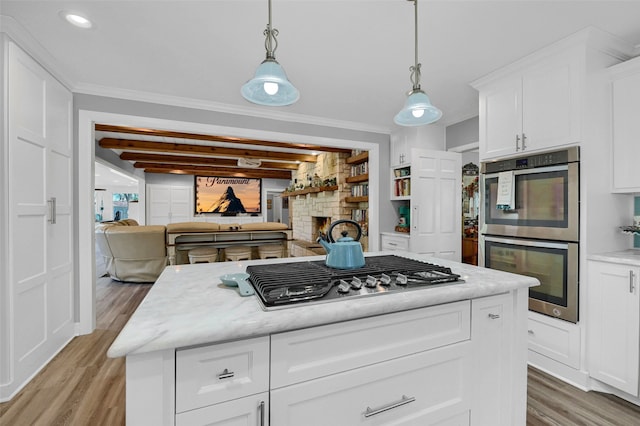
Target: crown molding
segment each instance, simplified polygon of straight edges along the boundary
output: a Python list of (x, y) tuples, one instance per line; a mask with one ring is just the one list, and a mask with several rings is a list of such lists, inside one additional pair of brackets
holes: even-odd
[(48, 71), (55, 78), (68, 89), (73, 92), (74, 82), (63, 69), (63, 68), (54, 56), (49, 53), (40, 43), (37, 39), (32, 36), (21, 24), (12, 17), (5, 15), (0, 15), (0, 32), (4, 33), (22, 49), (28, 53), (31, 57)]
[(376, 133), (390, 134), (391, 128), (382, 126), (374, 126), (367, 124), (292, 113), (269, 109), (240, 106), (216, 102), (141, 91), (80, 83), (74, 87), (73, 92), (83, 94), (159, 104), (179, 107), (190, 108), (240, 115), (297, 123), (323, 126)]

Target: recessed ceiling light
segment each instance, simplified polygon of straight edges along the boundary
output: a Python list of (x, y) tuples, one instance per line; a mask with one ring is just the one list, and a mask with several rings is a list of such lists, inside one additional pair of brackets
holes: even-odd
[(80, 28), (87, 29), (91, 28), (93, 25), (89, 19), (82, 15), (76, 12), (64, 11), (60, 12), (60, 14), (66, 21), (75, 26)]

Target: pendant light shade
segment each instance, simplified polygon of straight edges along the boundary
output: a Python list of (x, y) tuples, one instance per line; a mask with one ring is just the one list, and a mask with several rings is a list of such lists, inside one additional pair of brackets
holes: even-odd
[(268, 106), (286, 106), (294, 103), (300, 98), (299, 91), (289, 82), (283, 67), (275, 60), (275, 51), (277, 48), (277, 40), (278, 30), (272, 28), (271, 13), (271, 0), (268, 1), (269, 19), (268, 24), (264, 32), (265, 38), (266, 58), (259, 66), (253, 78), (243, 85), (241, 89), (242, 96), (249, 101), (256, 104)]
[(408, 97), (402, 110), (395, 116), (394, 121), (397, 124), (403, 126), (418, 126), (432, 123), (440, 119), (443, 113), (436, 107), (432, 105), (428, 96), (421, 90), (413, 90)]
[(418, 14), (417, 7), (417, 0), (407, 0), (414, 2), (415, 8), (414, 22), (415, 24), (415, 61), (414, 65), (410, 67), (410, 79), (413, 83), (413, 87), (401, 111), (394, 118), (395, 123), (402, 126), (419, 126), (429, 124), (435, 122), (441, 118), (442, 114), (441, 110), (431, 104), (430, 99), (420, 87), (421, 65), (418, 61), (418, 33), (417, 18)]
[(299, 98), (299, 92), (288, 80), (284, 70), (280, 64), (274, 59), (267, 59), (259, 65), (253, 78), (242, 86), (241, 91), (244, 98), (253, 103), (261, 105), (272, 106), (285, 106), (295, 103)]

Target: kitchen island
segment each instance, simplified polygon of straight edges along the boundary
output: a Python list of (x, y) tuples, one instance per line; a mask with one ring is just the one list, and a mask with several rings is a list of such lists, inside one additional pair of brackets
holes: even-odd
[(236, 288), (225, 287), (218, 278), (225, 273), (245, 272), (247, 265), (317, 260), (324, 257), (171, 266), (167, 267), (110, 348), (109, 357), (127, 357), (127, 425), (217, 424), (232, 418), (243, 418), (242, 424), (283, 426), (343, 424), (426, 424), (525, 425), (526, 414), (527, 300), (529, 287), (539, 284), (536, 279), (415, 254), (380, 252), (366, 255), (394, 254), (451, 267), (465, 282), (400, 293), (391, 293), (264, 312), (256, 296), (240, 297)]

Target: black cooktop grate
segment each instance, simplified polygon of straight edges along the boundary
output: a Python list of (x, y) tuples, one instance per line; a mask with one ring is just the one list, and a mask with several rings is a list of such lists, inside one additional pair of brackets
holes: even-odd
[[(430, 285), (435, 285), (460, 281), (460, 276), (451, 272), (450, 268), (393, 255), (365, 257), (366, 264), (361, 268), (345, 270), (330, 268), (325, 265), (323, 261), (316, 261), (253, 265), (246, 268), (250, 276), (249, 280), (255, 289), (265, 307), (293, 304), (321, 299), (337, 299), (381, 293), (412, 290)], [(352, 291), (342, 292), (337, 290), (338, 284), (353, 280), (355, 276), (363, 282), (372, 277), (379, 279), (384, 273), (394, 280), (401, 274), (408, 278), (408, 283), (401, 285), (392, 284), (382, 285), (379, 281), (373, 286), (363, 286)]]

